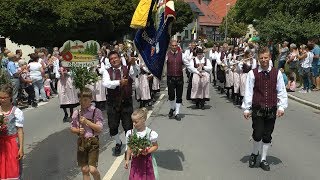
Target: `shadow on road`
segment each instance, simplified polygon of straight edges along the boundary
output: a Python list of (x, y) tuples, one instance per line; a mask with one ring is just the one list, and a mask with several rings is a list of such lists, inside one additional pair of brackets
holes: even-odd
[[(267, 156), (267, 160), (269, 164), (275, 165), (282, 164), (282, 162), (279, 158), (272, 156)], [(243, 157), (239, 160), (243, 163), (248, 163), (250, 156), (251, 155), (247, 155)], [(259, 158), (258, 156), (257, 161), (260, 160), (260, 156)]]
[(171, 149), (169, 150), (159, 150), (154, 153), (154, 155), (156, 159), (158, 167), (164, 168), (165, 169), (179, 171), (183, 171), (183, 169), (182, 162), (185, 161), (185, 157), (183, 153), (179, 150), (175, 149)]

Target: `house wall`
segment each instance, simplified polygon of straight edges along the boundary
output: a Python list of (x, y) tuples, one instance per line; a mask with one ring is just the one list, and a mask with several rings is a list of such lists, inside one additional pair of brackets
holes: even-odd
[[(34, 52), (35, 47), (27, 45), (20, 45), (11, 41), (9, 38), (5, 38), (6, 46), (11, 52), (16, 53), (14, 52), (18, 49), (21, 49), (23, 54), (22, 57), (23, 59), (27, 60), (31, 59), (28, 57), (28, 53), (29, 54)], [(0, 37), (2, 37), (1, 35)]]

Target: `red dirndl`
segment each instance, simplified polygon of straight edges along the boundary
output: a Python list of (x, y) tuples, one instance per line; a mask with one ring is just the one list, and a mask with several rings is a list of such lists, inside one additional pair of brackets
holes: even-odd
[(17, 134), (14, 135), (0, 136), (0, 179), (18, 179), (20, 174), (19, 169), (19, 161), (17, 157), (18, 157), (18, 145), (16, 140), (17, 136)]

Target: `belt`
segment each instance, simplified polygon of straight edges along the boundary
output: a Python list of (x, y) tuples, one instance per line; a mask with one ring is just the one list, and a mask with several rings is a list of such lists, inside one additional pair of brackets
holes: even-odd
[(255, 106), (256, 105), (252, 106), (252, 110), (257, 110), (269, 112), (269, 111), (273, 111), (277, 109), (277, 106), (269, 107)]

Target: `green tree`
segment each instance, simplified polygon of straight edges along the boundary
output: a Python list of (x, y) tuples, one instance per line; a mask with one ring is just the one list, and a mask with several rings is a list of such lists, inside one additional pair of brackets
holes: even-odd
[(132, 30), (128, 28), (131, 20), (131, 17), (135, 9), (136, 0), (90, 0), (89, 4), (87, 0), (40, 0), (0, 0), (0, 34), (4, 36), (9, 37), (15, 42), (23, 44), (28, 44), (36, 46), (60, 46), (68, 39), (78, 39), (82, 41), (86, 41), (90, 39), (96, 39), (103, 41), (113, 40), (126, 34)]
[(175, 2), (176, 20), (173, 22), (171, 34), (175, 34), (178, 32), (182, 32), (185, 27), (189, 24), (192, 23), (195, 17), (189, 4), (185, 2), (180, 0), (176, 0)]
[[(234, 8), (231, 8), (228, 13), (227, 18), (227, 27), (228, 37), (235, 38), (239, 38), (245, 36), (248, 29), (248, 24), (247, 24), (243, 22), (236, 22), (235, 19), (235, 14), (236, 12)], [(223, 33), (225, 32), (226, 24), (226, 17), (224, 17), (222, 23), (219, 28), (219, 32)]]
[(235, 6), (235, 14), (234, 18), (236, 22), (242, 22), (250, 24), (255, 22), (256, 27), (262, 39), (266, 40), (269, 39), (273, 39), (274, 42), (279, 42), (284, 40), (284, 39), (298, 43), (304, 43), (309, 38), (320, 34), (319, 22), (320, 22), (320, 0), (306, 0), (302, 1), (298, 0), (293, 0), (289, 1), (285, 0), (238, 0)]

